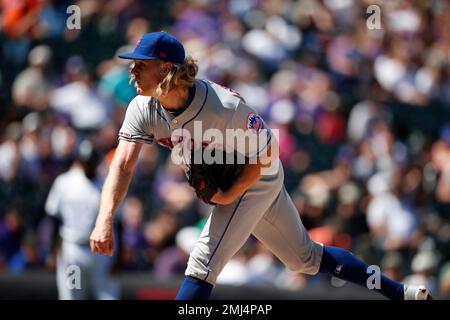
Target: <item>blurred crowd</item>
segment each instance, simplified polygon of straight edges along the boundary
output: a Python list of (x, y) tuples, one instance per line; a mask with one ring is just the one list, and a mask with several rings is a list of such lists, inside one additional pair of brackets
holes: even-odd
[[(177, 1), (107, 0), (52, 1), (48, 0), (1, 1), (0, 67), (0, 271), (21, 272), (34, 269), (54, 270), (55, 260), (44, 206), (50, 187), (57, 176), (70, 167), (76, 147), (87, 138), (103, 157), (97, 171), (96, 183), (100, 189), (117, 143), (117, 135), (128, 104), (136, 94), (129, 80), (129, 62), (116, 58), (117, 54), (130, 50), (143, 33), (165, 29), (180, 38), (199, 65), (199, 78), (206, 78), (234, 89), (279, 132), (281, 159), (285, 168), (285, 184), (312, 238), (322, 243), (347, 249), (370, 264), (379, 265), (384, 273), (398, 282), (426, 284), (435, 295), (450, 296), (450, 1), (378, 0), (181, 0)], [(150, 144), (143, 149), (128, 195), (117, 214), (118, 253), (114, 270), (152, 272), (159, 277), (183, 276), (189, 252), (210, 211), (209, 207), (199, 202), (186, 182), (183, 171), (171, 162), (168, 150)], [(218, 283), (268, 285), (295, 290), (324, 283), (330, 279), (292, 274), (255, 238), (250, 238), (219, 276)], [(78, 5), (81, 13), (81, 29), (66, 28), (67, 8), (72, 4)], [(380, 7), (381, 29), (369, 29), (367, 7), (374, 4)]]

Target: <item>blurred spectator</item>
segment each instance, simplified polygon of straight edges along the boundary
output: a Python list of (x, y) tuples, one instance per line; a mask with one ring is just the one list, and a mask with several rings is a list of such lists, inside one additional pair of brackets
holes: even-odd
[(338, 201), (336, 205), (336, 214), (340, 222), (342, 230), (347, 232), (352, 238), (358, 237), (359, 235), (367, 233), (368, 229), (364, 212), (365, 211), (363, 199), (363, 191), (361, 187), (353, 181), (349, 181), (339, 187), (337, 191)]
[(319, 243), (330, 246), (338, 247), (346, 250), (350, 250), (352, 245), (352, 240), (349, 234), (342, 231), (345, 225), (338, 217), (333, 219), (326, 220), (324, 226), (317, 227), (315, 228), (311, 228), (308, 233), (313, 240)]
[(290, 131), (289, 124), (293, 121), (295, 114), (295, 110), (296, 106), (289, 100), (279, 100), (273, 104), (270, 111), (270, 115), (271, 123), (277, 127), (278, 131), (278, 136), (280, 152), (279, 156), (282, 163), (287, 163), (292, 157), (297, 148), (295, 137)]
[(249, 280), (250, 275), (250, 270), (247, 268), (248, 258), (245, 253), (245, 248), (238, 251), (229, 261), (222, 270), (217, 279), (216, 284), (224, 284), (233, 285), (237, 286), (246, 284)]
[(98, 72), (100, 77), (99, 84), (98, 84), (100, 92), (112, 98), (118, 104), (122, 107), (126, 108), (131, 100), (136, 96), (135, 88), (130, 84), (129, 69), (129, 63), (125, 60), (117, 58), (117, 56), (130, 51), (130, 46), (123, 46), (115, 53), (113, 59), (103, 62), (98, 68)]
[(171, 157), (168, 157), (164, 167), (160, 168), (155, 177), (156, 191), (159, 199), (170, 209), (177, 211), (182, 211), (192, 206), (195, 200), (195, 194), (187, 183), (183, 169), (172, 162)]
[(145, 250), (145, 265), (141, 265), (141, 267), (149, 268), (150, 267), (153, 269), (155, 261), (165, 248), (172, 245), (176, 236), (178, 225), (177, 220), (173, 212), (167, 211), (160, 211), (153, 220), (147, 223), (144, 227), (144, 236), (149, 246)]
[(393, 177), (389, 174), (378, 173), (370, 178), (368, 182), (368, 188), (369, 192), (372, 196), (367, 209), (367, 223), (374, 237), (375, 243), (385, 250), (396, 250), (404, 248), (409, 245), (417, 230), (417, 222), (413, 212), (406, 206), (401, 201), (393, 192)]
[(450, 297), (450, 263), (446, 262), (442, 267), (439, 275), (439, 279), (440, 291), (444, 296), (449, 297)]
[(97, 129), (104, 125), (108, 117), (108, 105), (105, 99), (99, 95), (96, 88), (93, 83), (91, 72), (85, 64), (82, 58), (78, 56), (73, 56), (66, 62), (66, 74), (68, 83), (61, 87), (54, 90), (50, 98), (50, 105), (58, 112), (69, 116), (70, 120), (74, 127), (81, 130), (92, 129)]
[(275, 286), (281, 288), (295, 291), (304, 289), (308, 283), (309, 281), (307, 276), (303, 274), (293, 272), (288, 269), (285, 269), (281, 274), (281, 275), (276, 278), (275, 282)]
[(15, 273), (23, 272), (27, 270), (31, 270), (36, 269), (40, 267), (38, 259), (37, 241), (35, 232), (29, 229), (25, 234), (21, 242), (20, 248), (10, 259), (8, 264), (9, 270)]
[(8, 267), (11, 259), (20, 251), (21, 247), (23, 231), (22, 224), (22, 219), (20, 214), (17, 209), (13, 208), (7, 210), (2, 220), (0, 220), (0, 269), (3, 270)]
[(404, 277), (404, 273), (403, 271), (405, 264), (405, 260), (399, 252), (395, 251), (390, 251), (386, 253), (381, 262), (381, 269), (384, 275), (393, 280), (399, 282), (401, 282)]
[(249, 275), (248, 278), (248, 283), (261, 286), (268, 285), (276, 285), (276, 280), (286, 269), (283, 264), (279, 262), (272, 252), (267, 249), (261, 242), (255, 240), (254, 246), (254, 250), (249, 259), (247, 263), (247, 267)]
[(154, 271), (155, 275), (162, 278), (169, 278), (175, 276), (182, 277), (184, 274), (190, 253), (194, 247), (195, 244), (200, 235), (201, 230), (196, 227), (184, 227), (177, 232), (175, 239), (175, 245), (163, 250), (156, 260)]
[(145, 257), (148, 245), (144, 235), (144, 228), (143, 224), (144, 214), (142, 202), (137, 197), (128, 197), (123, 204), (121, 219), (121, 234), (122, 238), (121, 249), (121, 264), (124, 269), (131, 270), (141, 268), (146, 262)]
[(410, 285), (416, 285), (420, 283), (427, 286), (431, 293), (437, 293), (439, 288), (438, 287), (437, 277), (434, 275), (439, 262), (437, 255), (432, 251), (419, 251), (414, 257), (412, 261), (412, 274), (407, 276), (403, 279), (403, 283)]
[(450, 155), (450, 148), (449, 144), (441, 140), (438, 140), (433, 144), (431, 152), (431, 161), (438, 175), (438, 179), (435, 194), (437, 199), (444, 210), (439, 210), (444, 213), (444, 217), (448, 219), (450, 216), (447, 210), (445, 210), (450, 208)]
[(4, 29), (7, 35), (11, 38), (18, 38), (30, 32), (34, 24), (37, 20), (40, 10), (42, 7), (43, 1), (39, 0), (25, 0), (14, 3), (7, 1), (2, 1), (3, 19)]
[(14, 122), (9, 124), (5, 131), (5, 135), (3, 140), (0, 146), (0, 177), (2, 181), (9, 182), (15, 179), (19, 171), (20, 161), (20, 152), (18, 143), (20, 139), (21, 135), (21, 124), (18, 122)]
[(14, 102), (17, 106), (29, 108), (38, 111), (42, 111), (48, 106), (49, 92), (52, 88), (51, 80), (48, 73), (49, 65), (52, 59), (52, 50), (49, 46), (43, 45), (39, 45), (31, 50), (28, 56), (29, 67), (17, 75), (13, 84), (12, 91)]

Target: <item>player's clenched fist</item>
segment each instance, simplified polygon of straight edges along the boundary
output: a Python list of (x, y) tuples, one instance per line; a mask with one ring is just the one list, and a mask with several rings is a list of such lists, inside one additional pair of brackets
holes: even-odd
[(92, 253), (97, 253), (103, 255), (108, 255), (112, 256), (114, 251), (114, 245), (113, 226), (112, 222), (108, 221), (97, 221), (96, 225), (90, 237), (90, 245)]

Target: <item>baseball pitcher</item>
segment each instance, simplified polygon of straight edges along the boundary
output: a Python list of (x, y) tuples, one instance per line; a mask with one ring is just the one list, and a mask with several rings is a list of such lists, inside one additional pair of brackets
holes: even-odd
[(96, 175), (98, 157), (89, 141), (85, 140), (81, 143), (77, 153), (76, 159), (68, 171), (58, 176), (52, 186), (46, 201), (45, 207), (47, 214), (59, 222), (59, 235), (62, 240), (61, 247), (57, 256), (57, 263), (56, 270), (59, 299), (64, 300), (82, 300), (90, 298), (108, 300), (118, 298), (119, 289), (109, 276), (113, 261), (113, 257), (93, 255), (89, 247), (89, 235), (95, 223), (100, 201), (100, 190), (92, 181)]
[[(186, 55), (183, 46), (178, 39), (166, 32), (155, 32), (144, 35), (138, 42), (133, 52), (119, 56), (125, 59), (134, 59), (134, 65), (130, 72), (135, 81), (138, 94), (128, 107), (124, 121), (119, 133), (119, 144), (101, 195), (101, 203), (96, 224), (90, 238), (91, 251), (101, 254), (112, 254), (114, 249), (113, 230), (113, 214), (125, 196), (134, 171), (142, 143), (157, 143), (171, 149), (185, 169), (189, 182), (201, 200), (214, 205), (211, 214), (190, 256), (185, 274), (186, 278), (178, 292), (177, 299), (208, 299), (218, 276), (225, 265), (252, 234), (266, 246), (291, 270), (312, 275), (322, 272), (366, 287), (368, 266), (349, 252), (336, 247), (324, 246), (311, 240), (285, 187), (283, 168), (277, 157), (278, 146), (276, 137), (258, 113), (246, 104), (243, 98), (233, 91), (213, 82), (196, 78), (198, 68), (194, 60)], [(408, 287), (381, 276), (381, 286), (375, 290), (390, 299), (431, 299), (428, 290), (424, 286)], [(242, 161), (237, 164), (226, 162), (219, 168), (206, 164), (205, 155), (214, 156), (222, 154), (239, 154)], [(232, 143), (237, 139), (224, 139), (230, 137), (246, 136), (250, 143)], [(192, 156), (185, 156), (188, 150), (200, 150), (198, 161)]]

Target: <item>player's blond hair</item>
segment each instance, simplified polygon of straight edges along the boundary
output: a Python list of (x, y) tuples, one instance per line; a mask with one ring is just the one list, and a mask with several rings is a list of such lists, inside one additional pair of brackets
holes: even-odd
[(172, 90), (178, 87), (182, 86), (186, 86), (190, 87), (194, 85), (195, 80), (198, 70), (198, 66), (195, 60), (191, 56), (187, 56), (185, 59), (183, 64), (173, 64), (172, 68), (161, 82), (157, 85), (156, 93), (157, 97), (168, 94)]

